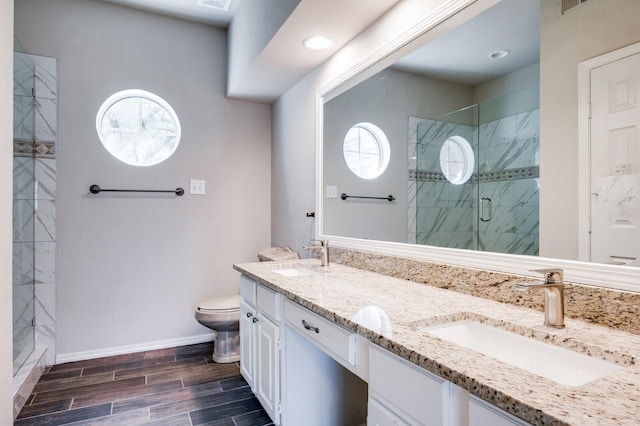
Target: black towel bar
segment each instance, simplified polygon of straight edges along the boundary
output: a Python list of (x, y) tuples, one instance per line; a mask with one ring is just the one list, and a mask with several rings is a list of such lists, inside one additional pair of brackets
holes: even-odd
[(105, 189), (96, 184), (90, 185), (89, 191), (93, 194), (97, 194), (101, 192), (136, 192), (159, 193), (173, 193), (178, 196), (182, 196), (185, 192), (183, 188), (179, 187), (174, 190), (156, 190), (134, 189)]
[(343, 193), (341, 195), (341, 200), (345, 200), (348, 198), (370, 199), (374, 199), (385, 200), (391, 202), (395, 200), (395, 197), (391, 195), (384, 197), (363, 196), (358, 196), (350, 195)]

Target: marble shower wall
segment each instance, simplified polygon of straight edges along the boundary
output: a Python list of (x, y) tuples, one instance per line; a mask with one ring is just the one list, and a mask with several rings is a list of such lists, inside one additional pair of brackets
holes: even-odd
[(515, 254), (538, 255), (539, 251), (539, 187), (538, 183), (539, 171), (538, 161), (539, 145), (539, 109), (529, 111), (480, 124), (478, 128), (479, 146), (479, 197), (491, 199), (491, 220), (487, 222), (479, 221), (479, 250)]
[(417, 127), (416, 166), (415, 174), (411, 177), (415, 178), (416, 186), (416, 215), (415, 242), (419, 244), (455, 248), (472, 249), (477, 246), (474, 201), (477, 190), (477, 183), (472, 179), (462, 185), (453, 185), (447, 180), (442, 172), (439, 161), (442, 144), (450, 135), (459, 135), (468, 140), (474, 151), (478, 151), (476, 129), (472, 126), (435, 120), (421, 120)]
[[(409, 176), (408, 242), (445, 247), (534, 255), (538, 254), (538, 221), (539, 199), (538, 183), (539, 109), (483, 123), (478, 126), (450, 123), (445, 121), (410, 117), (408, 130)], [(476, 156), (476, 171), (466, 184), (455, 185), (446, 180), (440, 168), (439, 159), (440, 148), (446, 139), (454, 135), (462, 136), (470, 143)], [(480, 202), (484, 203), (484, 221), (480, 220)]]
[(50, 365), (54, 361), (56, 270), (56, 166), (55, 152), (57, 137), (57, 59), (19, 53), (14, 53), (14, 129), (13, 238), (14, 340), (29, 339), (28, 333), (35, 315), (36, 342), (41, 345), (46, 346)]

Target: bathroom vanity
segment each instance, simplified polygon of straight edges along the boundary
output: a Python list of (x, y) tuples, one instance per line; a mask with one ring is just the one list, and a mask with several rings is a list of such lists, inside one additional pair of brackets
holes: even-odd
[[(275, 424), (389, 425), (398, 424), (425, 425), (621, 424), (634, 422), (640, 409), (640, 371), (633, 355), (640, 351), (640, 336), (568, 319), (565, 330), (544, 327), (542, 313), (336, 264), (324, 268), (315, 260), (234, 264), (241, 275), (241, 371)], [(500, 359), (500, 355), (447, 340), (447, 326), (470, 323), (487, 328), (489, 332), (480, 339), (515, 355), (516, 359)], [(515, 366), (523, 355), (517, 352), (530, 342), (546, 342), (539, 355), (534, 347), (533, 366)], [(542, 358), (548, 349), (567, 352), (569, 364), (554, 373), (550, 362)], [(580, 368), (576, 355), (594, 363)], [(521, 338), (512, 350), (508, 346), (512, 338)], [(552, 360), (562, 361), (565, 354), (552, 354)], [(507, 332), (506, 338), (492, 331)], [(586, 377), (581, 369), (594, 374)], [(485, 333), (472, 328), (470, 333)], [(436, 334), (443, 329), (446, 337)]]

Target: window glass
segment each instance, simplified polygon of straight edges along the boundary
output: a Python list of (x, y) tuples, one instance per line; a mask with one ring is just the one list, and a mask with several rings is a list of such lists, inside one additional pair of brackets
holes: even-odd
[(468, 181), (473, 172), (474, 162), (474, 155), (472, 147), (466, 139), (460, 136), (452, 136), (445, 141), (440, 150), (440, 165), (443, 173), (447, 180), (456, 185), (462, 184)]
[(385, 170), (388, 165), (390, 157), (390, 150), (389, 143), (383, 131), (372, 123), (362, 122), (351, 127), (344, 138), (343, 147), (343, 154), (348, 167), (356, 175), (364, 179), (372, 179), (381, 175)]
[(98, 112), (96, 119), (96, 128), (100, 141), (109, 153), (127, 164), (139, 166), (149, 166), (157, 164), (169, 158), (176, 150), (180, 141), (181, 131), (180, 124), (177, 116), (169, 104), (161, 98), (149, 92), (138, 90), (126, 90), (114, 94), (103, 103)]

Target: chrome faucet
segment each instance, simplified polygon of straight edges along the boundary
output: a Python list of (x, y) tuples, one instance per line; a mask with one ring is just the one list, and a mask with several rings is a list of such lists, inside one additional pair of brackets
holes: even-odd
[(321, 266), (329, 266), (329, 240), (311, 240), (320, 244), (315, 244), (311, 246), (302, 246), (305, 251), (319, 250), (321, 255), (320, 258), (321, 262)]
[(543, 274), (544, 279), (544, 283), (515, 283), (516, 288), (525, 291), (542, 289), (544, 292), (545, 317), (544, 324), (547, 326), (557, 328), (564, 328), (564, 298), (563, 269), (551, 268), (549, 269), (542, 269), (529, 271)]

